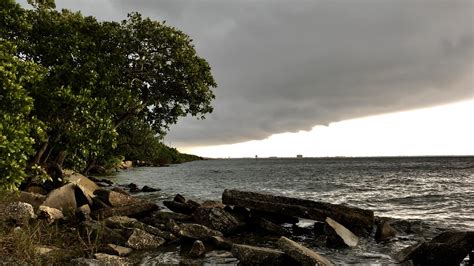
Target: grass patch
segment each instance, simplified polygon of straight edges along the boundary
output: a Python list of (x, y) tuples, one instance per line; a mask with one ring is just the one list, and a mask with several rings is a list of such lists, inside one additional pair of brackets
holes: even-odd
[[(68, 224), (54, 224), (50, 225), (41, 220), (32, 220), (29, 224), (17, 229), (12, 224), (5, 220), (5, 214), (0, 211), (0, 261), (5, 263), (24, 264), (40, 264), (44, 265), (55, 264), (61, 264), (69, 262), (72, 258), (83, 257), (92, 257), (95, 252), (101, 247), (97, 237), (87, 236), (81, 236), (76, 228)], [(0, 198), (0, 210), (4, 210), (6, 205), (10, 202), (15, 199), (15, 195), (2, 195)], [(44, 255), (39, 255), (37, 251), (37, 247), (46, 247), (51, 248), (54, 250)]]

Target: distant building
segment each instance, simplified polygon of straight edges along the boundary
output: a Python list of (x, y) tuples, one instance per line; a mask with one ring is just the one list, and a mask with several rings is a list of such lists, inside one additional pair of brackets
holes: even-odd
[(300, 155), (300, 154), (295, 157), (297, 158), (303, 158), (303, 155)]

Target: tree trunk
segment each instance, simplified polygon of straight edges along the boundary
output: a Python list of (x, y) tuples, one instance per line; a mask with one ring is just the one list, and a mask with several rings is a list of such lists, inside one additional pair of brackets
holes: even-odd
[(62, 167), (62, 166), (67, 155), (67, 152), (63, 150), (64, 151), (60, 151), (57, 156), (55, 160), (55, 161), (58, 165)]
[(36, 153), (30, 165), (31, 166), (36, 165), (34, 164), (39, 164), (43, 155), (48, 147), (49, 143), (48, 144), (49, 138), (49, 136), (45, 142), (44, 141), (40, 148)]
[(90, 160), (89, 161), (86, 167), (83, 171), (84, 176), (85, 175), (88, 175), (89, 171), (96, 165), (96, 160), (95, 158)]
[(47, 160), (48, 160), (53, 150), (54, 150), (54, 146), (50, 146), (47, 153), (46, 152), (46, 156), (43, 157), (41, 161), (41, 164), (46, 164)]
[(374, 224), (374, 215), (373, 211), (352, 207), (308, 200), (259, 193), (234, 190), (228, 190), (226, 189), (221, 197), (224, 204), (238, 206), (256, 210), (270, 212), (321, 221), (325, 221), (326, 217), (330, 217), (352, 230), (363, 233), (360, 229), (364, 229), (370, 233)]

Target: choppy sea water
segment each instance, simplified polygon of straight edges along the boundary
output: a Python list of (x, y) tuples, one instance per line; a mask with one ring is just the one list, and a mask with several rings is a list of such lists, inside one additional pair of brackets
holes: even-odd
[[(474, 230), (474, 157), (403, 157), (399, 158), (315, 158), (293, 159), (228, 159), (199, 161), (166, 167), (148, 167), (138, 168), (118, 173), (114, 181), (120, 184), (135, 183), (140, 186), (146, 185), (161, 188), (162, 192), (140, 195), (158, 202), (177, 193), (196, 200), (219, 199), (224, 189), (229, 188), (270, 193), (333, 203), (344, 204), (372, 210), (379, 216), (411, 220), (421, 220), (427, 223), (446, 228), (464, 230)], [(385, 254), (399, 247), (394, 242), (391, 247), (367, 245), (355, 255), (355, 260), (344, 259), (339, 262), (394, 262)], [(410, 238), (398, 243), (402, 246), (410, 244)], [(348, 252), (347, 257), (354, 258), (355, 254)], [(346, 255), (338, 254), (339, 258)]]

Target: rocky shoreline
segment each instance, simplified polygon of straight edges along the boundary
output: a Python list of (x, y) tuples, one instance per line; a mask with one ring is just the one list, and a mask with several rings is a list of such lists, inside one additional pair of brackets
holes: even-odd
[[(209, 201), (199, 202), (187, 199), (179, 194), (162, 203), (169, 211), (152, 202), (131, 196), (135, 192), (154, 192), (158, 189), (147, 187), (140, 189), (135, 185), (115, 186), (110, 180), (90, 178), (66, 170), (63, 178), (69, 182), (51, 191), (44, 191), (30, 187), (27, 191), (21, 191), (17, 200), (7, 205), (2, 216), (17, 230), (34, 219), (49, 224), (66, 224), (78, 231), (82, 238), (97, 239), (98, 247), (91, 257), (71, 258), (71, 262), (77, 265), (123, 265), (143, 263), (144, 252), (152, 250), (179, 250), (180, 260), (171, 263), (187, 265), (202, 265), (210, 257), (217, 258), (216, 263), (249, 265), (331, 265), (339, 263), (331, 260), (332, 254), (344, 250), (357, 249), (361, 242), (373, 241), (382, 246), (409, 234), (423, 234), (422, 230), (417, 232), (409, 222), (373, 216), (373, 211), (348, 206), (252, 192), (225, 189), (222, 195), (222, 201)], [(474, 231), (445, 231), (390, 255), (391, 260), (406, 265), (458, 265), (462, 262), (472, 266), (473, 261)], [(298, 225), (301, 218), (312, 225), (304, 227)], [(470, 255), (469, 261), (463, 260)]]

